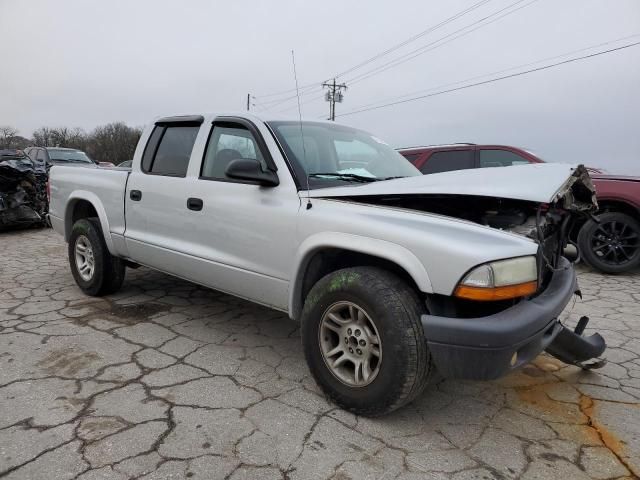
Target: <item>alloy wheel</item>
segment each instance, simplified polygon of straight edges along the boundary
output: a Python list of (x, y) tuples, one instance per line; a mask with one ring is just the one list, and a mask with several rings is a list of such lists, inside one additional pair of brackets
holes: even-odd
[(322, 317), (319, 332), (319, 343), (323, 359), (330, 372), (343, 383), (352, 387), (362, 387), (371, 383), (379, 373), (382, 360), (382, 348), (380, 336), (374, 322), (364, 309), (352, 302), (344, 301), (332, 304), (325, 312)]
[(639, 254), (640, 244), (640, 232), (636, 231), (632, 226), (622, 222), (614, 220), (600, 223), (596, 229), (590, 240), (591, 248), (593, 252), (602, 262), (613, 265), (622, 265), (632, 260)]
[(92, 279), (95, 269), (95, 262), (93, 250), (90, 242), (86, 236), (82, 235), (77, 237), (75, 245), (75, 260), (78, 273), (84, 281), (89, 281)]

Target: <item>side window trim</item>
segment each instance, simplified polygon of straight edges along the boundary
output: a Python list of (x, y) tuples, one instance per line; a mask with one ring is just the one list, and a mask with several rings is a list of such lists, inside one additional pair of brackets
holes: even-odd
[[(159, 172), (152, 172), (158, 150), (168, 129), (172, 127), (200, 127), (204, 120), (202, 116), (186, 116), (184, 117), (169, 117), (158, 120), (155, 124), (154, 129), (148, 139), (144, 149), (140, 164), (140, 168), (143, 173), (147, 175), (152, 175), (177, 178), (186, 178), (186, 171), (182, 174)], [(147, 170), (144, 166), (144, 161), (147, 151), (151, 145), (153, 149), (150, 163)], [(151, 144), (156, 129), (163, 129), (154, 145)], [(191, 160), (190, 157), (187, 167)], [(193, 154), (193, 145), (192, 152)]]
[(213, 120), (212, 125), (219, 123), (233, 123), (238, 124), (247, 129), (253, 136), (269, 170), (277, 172), (277, 167), (272, 157), (269, 149), (261, 133), (253, 122), (240, 117), (224, 116), (219, 116)]
[(210, 130), (208, 134), (198, 173), (198, 179), (201, 180), (254, 185), (259, 185), (259, 182), (248, 180), (235, 179), (207, 176), (203, 175), (207, 155), (216, 126), (223, 127), (246, 129), (252, 136), (266, 164), (268, 169), (277, 173), (277, 167), (274, 162), (264, 139), (254, 124), (246, 119), (235, 117), (220, 116), (215, 118), (212, 122)]
[[(157, 151), (166, 130), (166, 126), (163, 126), (156, 123), (156, 125), (152, 131), (149, 137), (145, 146), (141, 160), (140, 166), (143, 173), (151, 175), (158, 175), (158, 173), (151, 172)], [(149, 147), (153, 148), (153, 152), (150, 152), (151, 160), (148, 169), (145, 168), (144, 163), (145, 158)], [(161, 133), (157, 140), (154, 144), (151, 144), (156, 129), (162, 129)]]

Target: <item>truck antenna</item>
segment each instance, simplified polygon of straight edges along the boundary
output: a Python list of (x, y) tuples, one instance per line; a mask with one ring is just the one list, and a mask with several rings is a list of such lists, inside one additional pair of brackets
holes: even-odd
[(299, 91), (296, 68), (294, 50), (291, 50), (292, 58), (294, 77), (296, 88), (297, 103), (299, 122), (303, 152), (303, 162), (306, 178), (307, 198), (307, 202), (306, 209), (308, 210), (312, 208), (312, 205), (310, 199), (309, 174), (306, 170), (307, 161), (306, 156), (306, 149), (305, 145), (303, 129), (302, 120), (300, 98)]

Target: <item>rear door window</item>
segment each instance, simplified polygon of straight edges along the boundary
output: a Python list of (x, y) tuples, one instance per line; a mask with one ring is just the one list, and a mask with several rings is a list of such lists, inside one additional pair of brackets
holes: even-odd
[(148, 142), (143, 155), (142, 168), (145, 172), (159, 175), (183, 177), (187, 175), (186, 174), (192, 150), (199, 130), (199, 126), (193, 126), (170, 125), (166, 126), (156, 126)]
[(531, 163), (527, 159), (517, 154), (507, 150), (489, 149), (482, 149), (479, 156), (480, 162), (480, 167), (484, 168), (487, 167), (496, 167), (518, 165)]
[(421, 169), (422, 173), (427, 174), (444, 172), (448, 171), (474, 168), (474, 157), (473, 150), (451, 150), (449, 151), (441, 151), (433, 153)]

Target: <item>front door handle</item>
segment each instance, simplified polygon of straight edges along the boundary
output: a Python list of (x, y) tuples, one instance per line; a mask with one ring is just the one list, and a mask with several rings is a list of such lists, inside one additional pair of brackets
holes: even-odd
[(140, 201), (142, 197), (142, 192), (139, 190), (131, 190), (130, 193), (130, 199), (134, 201)]
[(203, 206), (203, 200), (198, 198), (188, 198), (187, 201), (187, 208), (191, 210), (198, 211), (202, 210)]

